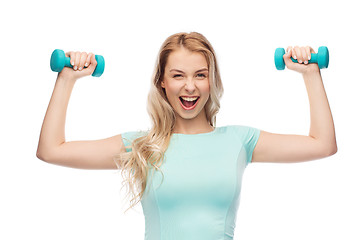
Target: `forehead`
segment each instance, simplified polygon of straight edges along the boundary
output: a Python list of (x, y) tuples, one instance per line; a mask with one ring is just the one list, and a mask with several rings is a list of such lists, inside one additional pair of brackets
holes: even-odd
[(180, 48), (180, 49), (174, 51), (169, 54), (165, 68), (168, 71), (173, 68), (190, 71), (193, 70), (198, 70), (198, 69), (207, 67), (207, 62), (205, 57), (202, 53), (196, 52), (192, 52), (184, 48)]

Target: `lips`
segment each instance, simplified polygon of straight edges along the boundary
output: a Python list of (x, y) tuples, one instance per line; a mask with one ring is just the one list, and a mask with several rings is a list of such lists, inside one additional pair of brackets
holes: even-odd
[(187, 110), (191, 110), (195, 108), (197, 104), (200, 97), (196, 97), (198, 98), (194, 101), (187, 101), (183, 99), (180, 97), (179, 96), (180, 103), (183, 109)]

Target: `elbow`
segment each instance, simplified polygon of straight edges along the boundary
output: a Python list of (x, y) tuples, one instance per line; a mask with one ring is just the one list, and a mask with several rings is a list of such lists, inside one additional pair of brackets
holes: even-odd
[(43, 153), (37, 152), (36, 155), (37, 158), (43, 161), (45, 161), (45, 159), (42, 154)]
[(36, 156), (37, 158), (45, 162), (49, 162), (49, 159), (46, 154), (42, 153), (44, 152), (37, 151)]
[(337, 146), (336, 144), (334, 148), (333, 146), (331, 153), (330, 151), (330, 156), (336, 154), (338, 149), (337, 150)]
[(337, 146), (336, 138), (334, 138), (333, 143), (331, 145), (330, 152), (330, 156), (336, 154), (338, 149)]
[(336, 143), (331, 145), (330, 145), (325, 152), (326, 157), (331, 156), (335, 154), (336, 154), (338, 149), (337, 150), (337, 145)]
[(44, 161), (44, 156), (43, 151), (42, 147), (41, 149), (39, 145), (37, 149), (36, 156), (37, 158)]
[(322, 156), (323, 157), (328, 157), (333, 155), (337, 153), (338, 148), (337, 147), (337, 143), (335, 138), (333, 139), (319, 142), (319, 147), (318, 145), (319, 152)]

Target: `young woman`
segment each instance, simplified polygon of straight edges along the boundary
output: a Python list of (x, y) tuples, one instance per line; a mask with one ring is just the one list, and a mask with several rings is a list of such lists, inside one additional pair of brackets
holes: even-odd
[[(41, 131), (37, 154), (38, 158), (49, 163), (77, 168), (92, 169), (120, 169), (125, 179), (124, 182), (133, 196), (131, 207), (141, 201), (146, 223), (145, 240), (192, 239), (200, 240), (221, 239), (233, 239), (237, 212), (240, 196), (242, 175), (248, 163), (255, 162), (277, 162), (286, 163), (307, 161), (326, 157), (336, 153), (337, 149), (333, 120), (320, 73), (317, 64), (308, 64), (313, 49), (309, 47), (289, 47), (284, 57), (287, 68), (302, 73), (310, 101), (311, 123), (309, 136), (276, 134), (246, 126), (234, 125), (216, 127), (216, 115), (219, 111), (223, 88), (214, 51), (208, 40), (198, 32), (174, 34), (166, 39), (160, 49), (152, 80), (152, 84), (148, 97), (148, 112), (152, 121), (152, 127), (149, 131), (127, 132), (104, 139), (92, 141), (76, 141), (66, 142), (64, 134), (66, 110), (72, 89), (77, 79), (92, 74), (96, 66), (94, 54), (75, 52), (66, 53), (71, 59), (73, 69), (65, 68), (59, 73)], [(297, 58), (300, 63), (293, 63), (289, 57)]]

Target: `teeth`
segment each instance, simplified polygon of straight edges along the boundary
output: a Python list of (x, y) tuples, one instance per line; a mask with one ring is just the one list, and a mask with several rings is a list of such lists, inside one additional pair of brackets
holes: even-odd
[(193, 98), (187, 97), (180, 97), (184, 100), (189, 101), (194, 101), (199, 97), (191, 97)]

